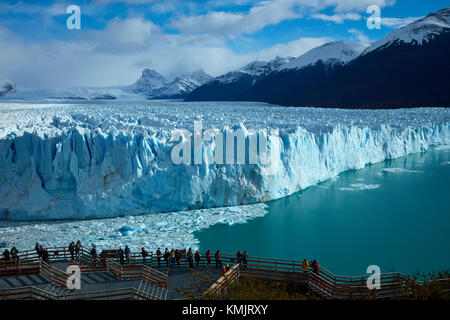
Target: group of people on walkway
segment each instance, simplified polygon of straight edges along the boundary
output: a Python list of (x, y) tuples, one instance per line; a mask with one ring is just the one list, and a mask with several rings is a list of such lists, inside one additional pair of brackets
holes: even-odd
[(35, 246), (35, 249), (36, 253), (41, 261), (43, 261), (47, 263), (49, 263), (49, 255), (48, 250), (43, 248), (42, 245), (37, 242)]
[[(193, 270), (194, 266), (198, 269), (202, 259), (202, 256), (198, 250), (193, 251), (191, 248), (182, 250), (165, 248), (164, 254), (161, 250), (161, 248), (157, 248), (156, 253), (157, 266), (161, 268), (162, 260), (168, 268), (180, 268), (182, 259), (187, 260), (189, 267)], [(82, 247), (80, 240), (76, 242), (72, 241), (67, 248), (70, 254), (71, 260), (79, 260), (81, 255)], [(123, 250), (121, 246), (117, 251), (120, 264), (129, 264), (131, 260), (131, 251), (127, 244)], [(305, 258), (302, 263), (302, 271), (311, 271), (316, 274), (319, 274), (319, 263), (315, 260), (308, 262)], [(2, 254), (5, 261), (19, 261), (19, 252), (15, 246), (10, 250), (6, 249)], [(230, 269), (229, 265), (223, 266), (222, 261), (222, 255), (219, 249), (214, 254), (215, 269), (221, 269), (223, 274)], [(242, 254), (240, 250), (236, 253), (236, 258), (230, 261), (235, 262), (245, 269), (248, 264), (248, 255), (245, 250)], [(40, 260), (49, 263), (49, 254), (48, 250), (43, 248), (37, 241), (35, 250)], [(204, 256), (206, 262), (206, 266), (210, 267), (212, 259), (211, 251), (207, 250)], [(99, 258), (96, 247), (94, 244), (89, 252), (94, 261)], [(141, 253), (143, 263), (146, 264), (149, 253), (142, 246)], [(99, 257), (103, 259), (103, 251)]]
[[(198, 268), (203, 257), (197, 249), (194, 254), (193, 249), (183, 250), (173, 249), (169, 251), (169, 249), (165, 248), (164, 254), (159, 247), (156, 252), (156, 257), (159, 268), (161, 266), (161, 262), (163, 259), (167, 267), (174, 268), (179, 268), (181, 265), (181, 260), (186, 259), (191, 269), (195, 267)], [(236, 262), (242, 266), (246, 267), (248, 263), (248, 255), (245, 250), (243, 254), (239, 250), (236, 255)], [(219, 249), (214, 254), (215, 269), (223, 269), (222, 260), (222, 255)], [(210, 267), (212, 259), (211, 251), (207, 250), (204, 256), (206, 262), (206, 266)]]
[(317, 261), (315, 260), (310, 261), (312, 262), (308, 262), (305, 258), (302, 263), (302, 270), (304, 271), (308, 271), (312, 270), (313, 273), (318, 274), (319, 274), (319, 265)]
[[(165, 248), (164, 255), (159, 247), (156, 252), (156, 258), (159, 266), (161, 266), (161, 260), (163, 259), (168, 267), (173, 268), (177, 267), (177, 268), (181, 266), (181, 260), (185, 258), (188, 262), (190, 268), (194, 268), (194, 260), (197, 269), (201, 260), (201, 256), (198, 250), (193, 253), (192, 249), (187, 250), (182, 250), (174, 249), (170, 250), (167, 248)], [(210, 259), (209, 262), (210, 264)]]
[(75, 260), (75, 259), (79, 260), (80, 256), (81, 248), (81, 243), (79, 239), (76, 243), (73, 240), (70, 244), (68, 248), (71, 256), (71, 260)]
[(18, 261), (19, 259), (19, 255), (18, 257), (19, 252), (17, 248), (15, 247), (14, 247), (10, 249), (12, 250), (5, 249), (5, 250), (2, 254), (4, 258), (2, 258), (6, 261)]

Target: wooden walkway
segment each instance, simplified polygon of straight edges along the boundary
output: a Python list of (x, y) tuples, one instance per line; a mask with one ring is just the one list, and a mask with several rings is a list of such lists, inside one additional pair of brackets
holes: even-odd
[[(140, 253), (132, 253), (127, 264), (121, 265), (112, 249), (104, 258), (93, 259), (86, 248), (82, 248), (79, 259), (71, 260), (68, 248), (48, 248), (50, 265), (40, 260), (34, 250), (25, 251), (20, 253), (18, 262), (0, 262), (0, 299), (86, 299), (90, 300), (107, 299), (133, 299), (146, 300), (179, 299), (184, 297), (176, 290), (182, 288), (189, 289), (192, 285), (197, 286), (199, 280), (191, 275), (187, 260), (182, 258), (181, 268), (169, 269), (162, 260), (162, 267), (158, 267), (154, 254), (150, 251), (145, 263)], [(209, 276), (212, 286), (208, 289), (210, 293), (220, 294), (226, 291), (229, 283), (243, 277), (253, 277), (275, 281), (284, 281), (302, 285), (323, 298), (332, 299), (365, 298), (369, 297), (378, 298), (391, 297), (406, 294), (421, 284), (400, 273), (381, 274), (381, 290), (368, 290), (367, 285), (368, 275), (353, 277), (337, 276), (321, 266), (319, 274), (302, 270), (302, 261), (249, 257), (247, 266), (237, 264), (234, 255), (222, 254), (222, 264), (233, 266), (226, 274), (219, 278), (218, 272), (214, 267), (215, 261), (211, 261), (212, 266), (207, 266), (204, 253), (198, 271)], [(82, 290), (69, 290), (66, 284), (70, 275), (65, 272), (69, 265), (78, 265), (81, 270)]]

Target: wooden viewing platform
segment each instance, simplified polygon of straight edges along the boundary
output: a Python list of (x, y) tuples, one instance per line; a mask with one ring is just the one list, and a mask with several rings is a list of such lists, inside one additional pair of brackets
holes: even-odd
[[(150, 300), (180, 299), (185, 298), (176, 290), (182, 288), (189, 289), (189, 284), (198, 280), (191, 275), (187, 259), (182, 259), (180, 268), (169, 269), (162, 258), (161, 267), (157, 266), (156, 255), (151, 251), (144, 262), (141, 253), (131, 253), (129, 263), (121, 265), (114, 250), (106, 250), (103, 258), (93, 259), (87, 249), (82, 247), (79, 259), (72, 260), (67, 247), (48, 248), (50, 264), (41, 261), (34, 250), (20, 252), (18, 261), (0, 261), (0, 299), (12, 299), (71, 300), (75, 299), (98, 300), (127, 299)], [(301, 261), (252, 257), (248, 257), (248, 262), (245, 266), (237, 264), (235, 255), (222, 253), (222, 264), (231, 266), (230, 270), (222, 277), (215, 267), (215, 260), (211, 259), (211, 267), (207, 267), (204, 253), (197, 271), (208, 275), (212, 285), (205, 292), (220, 295), (227, 290), (228, 284), (242, 277), (253, 277), (267, 280), (288, 282), (303, 285), (309, 290), (326, 299), (368, 298), (366, 297), (381, 298), (399, 296), (409, 292), (422, 284), (401, 273), (386, 273), (381, 275), (381, 289), (371, 291), (367, 287), (367, 280), (370, 275), (353, 277), (337, 276), (321, 266), (319, 274), (303, 270)], [(69, 265), (79, 265), (81, 272), (81, 290), (69, 290), (66, 284), (70, 275), (65, 272)]]

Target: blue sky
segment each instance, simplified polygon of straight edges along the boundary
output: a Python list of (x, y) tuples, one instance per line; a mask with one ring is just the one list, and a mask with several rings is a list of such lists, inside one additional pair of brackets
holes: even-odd
[[(4, 1), (0, 2), (0, 81), (12, 81), (24, 88), (125, 85), (135, 81), (143, 68), (152, 68), (168, 77), (200, 68), (215, 76), (239, 67), (253, 60), (268, 60), (277, 56), (298, 56), (315, 47), (329, 41), (343, 40), (368, 43), (381, 38), (396, 28), (445, 7), (449, 6), (448, 1), (438, 0), (429, 1), (419, 0), (214, 0), (75, 0), (70, 2), (60, 1)], [(72, 4), (78, 5), (81, 10), (81, 30), (68, 30), (66, 26), (66, 8)], [(378, 5), (381, 9), (382, 25), (380, 30), (369, 30), (366, 25), (368, 5)]]

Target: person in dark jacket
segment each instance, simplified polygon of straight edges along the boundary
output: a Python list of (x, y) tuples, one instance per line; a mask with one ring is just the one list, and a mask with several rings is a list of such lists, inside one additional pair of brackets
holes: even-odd
[(177, 248), (175, 251), (175, 255), (177, 266), (178, 269), (181, 265), (181, 260), (182, 254)]
[(162, 256), (163, 256), (161, 251), (160, 248), (157, 248), (156, 254), (158, 265), (159, 268), (161, 265), (161, 260)]
[(200, 267), (199, 266), (199, 265), (201, 258), (200, 254), (198, 250), (196, 250), (195, 254), (195, 258), (194, 256), (196, 264), (196, 268)]
[(48, 264), (49, 264), (49, 254), (47, 249), (43, 249), (42, 252), (42, 261)]
[(144, 247), (141, 248), (141, 252), (143, 259), (143, 263), (145, 266), (146, 262), (146, 257), (148, 256), (148, 252), (146, 251)]
[(35, 248), (36, 253), (38, 256), (40, 260), (42, 257), (42, 253), (43, 249), (41, 245), (37, 242)]
[(77, 258), (79, 261), (80, 257), (81, 248), (81, 244), (80, 240), (78, 240), (75, 246), (76, 259)]
[(240, 250), (239, 250), (236, 255), (236, 262), (239, 264), (241, 264), (242, 256), (242, 254)]
[(206, 254), (205, 255), (207, 263), (207, 266), (210, 266), (211, 262), (211, 255), (210, 250), (207, 250)]
[(19, 255), (19, 251), (15, 248), (17, 247), (13, 247), (10, 251), (11, 256), (12, 260), (17, 261), (19, 260), (18, 253)]
[(125, 248), (124, 253), (125, 251), (126, 263), (129, 264), (130, 262), (130, 256), (131, 252), (128, 246), (126, 244)]
[(6, 261), (10, 261), (11, 257), (10, 258), (10, 253), (8, 249), (4, 249), (6, 250), (1, 254), (4, 256), (4, 260)]
[(246, 268), (248, 263), (248, 256), (246, 251), (245, 250), (242, 256), (242, 264), (244, 268)]
[(217, 250), (215, 254), (216, 269), (217, 268), (222, 268), (222, 263), (221, 254), (219, 250)]
[(122, 248), (120, 247), (118, 251), (119, 260), (121, 265), (125, 264), (124, 263), (124, 252)]
[(90, 252), (92, 257), (94, 260), (98, 258), (97, 249), (96, 251), (96, 247), (94, 244)]
[(71, 260), (74, 260), (75, 250), (75, 243), (72, 241), (69, 246), (68, 249), (70, 253), (71, 256)]
[(170, 253), (170, 268), (175, 268), (176, 260), (177, 256), (176, 258), (176, 253), (174, 249), (172, 249)]
[(192, 269), (194, 265), (193, 258), (193, 254), (191, 249), (190, 247), (187, 253), (187, 259), (189, 263), (189, 268), (191, 268)]
[(170, 253), (168, 249), (168, 248), (165, 248), (164, 256), (163, 256), (167, 266), (168, 268), (169, 264)]

